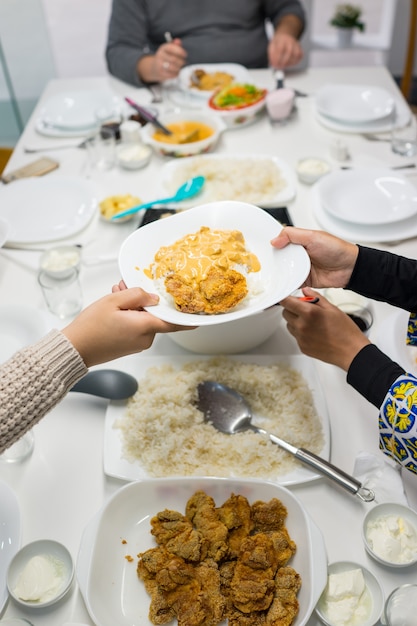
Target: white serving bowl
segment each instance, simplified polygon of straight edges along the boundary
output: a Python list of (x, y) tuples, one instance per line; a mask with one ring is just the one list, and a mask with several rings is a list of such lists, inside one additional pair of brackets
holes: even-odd
[[(379, 620), (383, 611), (384, 601), (383, 591), (376, 577), (368, 570), (360, 564), (354, 562), (344, 561), (329, 563), (328, 570), (328, 577), (332, 574), (339, 574), (343, 572), (359, 569), (363, 570), (362, 571), (366, 587), (370, 597), (371, 606), (369, 616), (362, 621), (355, 621), (355, 626), (374, 626)], [(327, 585), (316, 606), (315, 611), (320, 620), (327, 626), (336, 626), (336, 622), (330, 620), (326, 612), (325, 602), (327, 590)], [(342, 623), (338, 620), (337, 624)]]
[(193, 330), (170, 333), (168, 335), (175, 343), (192, 352), (202, 354), (233, 354), (246, 352), (259, 346), (272, 336), (279, 326), (281, 315), (281, 310), (279, 306), (273, 306), (265, 310), (245, 318), (234, 320), (213, 326), (201, 326)]
[(158, 141), (153, 138), (156, 130), (152, 124), (148, 124), (141, 129), (142, 140), (147, 144), (151, 146), (156, 153), (162, 156), (179, 157), (186, 157), (206, 153), (213, 150), (226, 126), (220, 117), (210, 113), (204, 113), (187, 111), (189, 112), (165, 114), (159, 120), (165, 127), (172, 123), (176, 123), (184, 121), (196, 121), (210, 126), (214, 131), (211, 136), (199, 141), (178, 144), (166, 143)]
[(151, 532), (150, 519), (160, 511), (167, 509), (184, 512), (187, 500), (198, 490), (204, 490), (220, 506), (232, 493), (244, 495), (251, 504), (258, 500), (266, 502), (277, 497), (287, 509), (288, 515), (285, 521), (288, 532), (297, 545), (297, 551), (288, 564), (300, 574), (303, 583), (298, 594), (299, 612), (295, 617), (292, 626), (306, 626), (326, 582), (327, 561), (323, 536), (295, 495), (278, 484), (249, 479), (205, 477), (174, 477), (158, 479), (145, 479), (125, 485), (112, 496), (84, 534), (77, 563), (77, 576), (80, 588), (92, 621), (99, 626), (129, 626), (133, 623), (143, 626), (153, 626), (148, 615), (150, 598), (136, 572), (137, 554), (155, 546)]
[[(9, 593), (15, 602), (21, 607), (33, 609), (41, 609), (58, 603), (66, 596), (70, 589), (73, 581), (75, 568), (71, 555), (65, 546), (56, 541), (50, 540), (38, 540), (26, 545), (18, 551), (10, 563), (7, 574), (7, 585)], [(15, 592), (19, 577), (30, 560), (37, 556), (46, 556), (53, 560), (59, 570), (61, 577), (61, 583), (54, 596), (44, 601), (30, 601), (24, 600)]]
[(414, 532), (414, 542), (417, 542), (417, 512), (406, 506), (398, 503), (382, 503), (370, 509), (363, 520), (362, 531), (362, 535), (366, 551), (370, 556), (383, 565), (395, 568), (401, 568), (410, 566), (417, 563), (417, 548), (415, 548), (411, 557), (404, 562), (399, 562), (399, 558), (395, 556), (395, 551), (398, 547), (401, 541), (395, 528), (384, 537), (384, 544), (388, 549), (393, 550), (392, 559), (382, 553), (381, 551), (369, 537), (369, 526), (374, 524), (379, 520), (390, 517), (406, 521)]
[(224, 122), (228, 129), (235, 129), (249, 125), (258, 120), (263, 114), (265, 109), (267, 93), (265, 89), (265, 93), (263, 98), (253, 104), (238, 108), (220, 110), (213, 107), (210, 99), (207, 105), (211, 113), (215, 115)]

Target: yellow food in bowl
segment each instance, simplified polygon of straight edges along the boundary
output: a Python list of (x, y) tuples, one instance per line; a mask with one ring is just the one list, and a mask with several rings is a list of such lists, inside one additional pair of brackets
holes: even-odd
[(193, 121), (183, 121), (167, 124), (166, 126), (172, 133), (172, 135), (168, 135), (159, 130), (154, 133), (152, 137), (156, 141), (167, 144), (183, 144), (201, 141), (213, 135), (216, 130), (207, 124), (197, 121)]
[[(141, 204), (141, 199), (130, 194), (126, 194), (122, 195), (116, 195), (105, 198), (99, 205), (101, 216), (106, 220), (110, 221), (112, 217), (118, 213), (122, 212), (135, 206)], [(116, 223), (131, 219), (132, 216), (127, 216), (113, 222)]]
[(229, 84), (234, 80), (234, 76), (225, 72), (216, 72), (208, 73), (201, 69), (196, 69), (192, 74), (190, 82), (190, 87), (203, 91), (212, 91), (216, 89), (222, 88)]

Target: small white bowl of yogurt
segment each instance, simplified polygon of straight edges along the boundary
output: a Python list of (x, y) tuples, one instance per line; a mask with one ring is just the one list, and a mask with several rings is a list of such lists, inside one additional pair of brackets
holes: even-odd
[(302, 159), (297, 163), (296, 170), (298, 178), (300, 182), (311, 185), (318, 181), (321, 177), (329, 173), (331, 170), (329, 163), (323, 159), (315, 157), (309, 157)]
[(369, 510), (364, 519), (362, 529), (362, 534), (365, 548), (369, 555), (381, 564), (396, 568), (408, 567), (417, 563), (417, 512), (406, 506), (398, 503), (381, 503)]
[(328, 567), (328, 579), (327, 584), (315, 608), (316, 614), (325, 626), (373, 626), (378, 623), (382, 613), (384, 604), (384, 598), (381, 586), (375, 576), (361, 564), (348, 561), (333, 562)]
[(38, 609), (47, 607), (59, 602), (69, 593), (74, 577), (74, 564), (71, 555), (65, 546), (58, 542), (51, 540), (39, 540), (28, 544), (18, 551), (10, 563), (7, 575), (7, 585), (10, 596), (19, 606), (31, 609)]

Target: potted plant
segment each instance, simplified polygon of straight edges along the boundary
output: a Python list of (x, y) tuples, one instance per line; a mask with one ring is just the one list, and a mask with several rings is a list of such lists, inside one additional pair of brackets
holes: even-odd
[(354, 30), (356, 29), (362, 32), (365, 30), (365, 23), (360, 19), (362, 14), (362, 7), (350, 4), (341, 4), (336, 6), (336, 10), (330, 22), (331, 25), (337, 28), (339, 43), (340, 47), (348, 47), (351, 43)]

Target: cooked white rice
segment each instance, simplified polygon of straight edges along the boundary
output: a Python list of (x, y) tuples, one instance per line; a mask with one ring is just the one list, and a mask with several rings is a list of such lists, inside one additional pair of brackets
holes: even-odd
[[(242, 201), (254, 204), (260, 204), (273, 201), (277, 194), (288, 185), (277, 165), (269, 158), (212, 158), (204, 156), (202, 157), (194, 157), (188, 162), (181, 163), (175, 168), (175, 172), (167, 185), (169, 192), (175, 193), (178, 187), (194, 176), (203, 175), (206, 180), (200, 201), (209, 202), (227, 200)], [(195, 199), (191, 202), (186, 205), (195, 205)]]
[(209, 360), (190, 361), (177, 370), (172, 365), (150, 368), (139, 382), (139, 390), (129, 402), (126, 412), (114, 425), (121, 430), (124, 458), (133, 463), (139, 463), (150, 476), (159, 477), (173, 475), (203, 475), (251, 477), (274, 479), (295, 469), (299, 464), (294, 457), (260, 435), (249, 431), (232, 435), (221, 434), (212, 425), (204, 423), (202, 414), (195, 406), (198, 383), (204, 380), (215, 380), (226, 384), (243, 394), (251, 407), (255, 418), (253, 422), (298, 447), (306, 447), (319, 454), (325, 444), (322, 426), (314, 405), (312, 393), (300, 372), (280, 363), (268, 366), (231, 360), (226, 357), (216, 357)]

